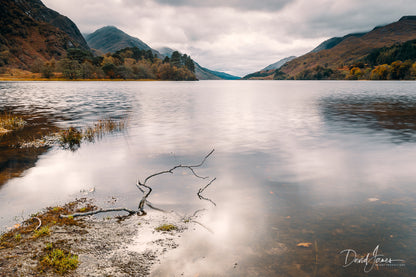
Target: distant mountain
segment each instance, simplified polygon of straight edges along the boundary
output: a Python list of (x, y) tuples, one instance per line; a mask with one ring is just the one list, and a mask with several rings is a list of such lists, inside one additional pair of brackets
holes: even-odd
[(266, 71), (278, 69), (284, 65), (285, 63), (290, 61), (296, 58), (296, 56), (292, 56), (282, 59), (275, 63), (271, 64), (260, 71)]
[(198, 63), (194, 62), (195, 66), (195, 74), (198, 80), (221, 80), (223, 79), (211, 73), (204, 68), (199, 65)]
[[(234, 76), (223, 72), (215, 71), (203, 67), (196, 62), (194, 60), (195, 68), (195, 74), (199, 81), (200, 80), (235, 80), (240, 79), (240, 77)], [(163, 55), (169, 57), (171, 57), (172, 53), (177, 50), (172, 49), (168, 47), (162, 47), (156, 49)]]
[(163, 47), (155, 49), (161, 54), (164, 56), (171, 57), (172, 53), (177, 50), (175, 50), (168, 47)]
[(28, 69), (34, 61), (39, 60), (45, 61), (54, 58), (58, 59), (65, 55), (67, 49), (75, 47), (88, 50), (89, 48), (76, 25), (68, 18), (48, 8), (39, 0), (21, 0), (17, 1), (1, 1), (0, 6), (0, 66), (13, 67), (18, 67), (24, 69)]
[(220, 79), (227, 80), (237, 80), (242, 78), (237, 76), (236, 76), (223, 72), (211, 70), (206, 68), (202, 67), (203, 70), (216, 76), (220, 78)]
[(112, 26), (107, 26), (99, 29), (92, 33), (85, 36), (87, 42), (90, 47), (103, 53), (114, 52), (129, 47), (136, 47), (142, 50), (151, 50), (155, 54), (162, 57), (159, 52), (153, 49), (145, 43), (139, 39), (131, 36), (122, 31), (116, 27)]
[(261, 70), (247, 75), (242, 78), (244, 80), (273, 80), (276, 70), (280, 69), (283, 65), (292, 60), (296, 58), (295, 56), (292, 56), (282, 59), (275, 63), (271, 64), (263, 69)]

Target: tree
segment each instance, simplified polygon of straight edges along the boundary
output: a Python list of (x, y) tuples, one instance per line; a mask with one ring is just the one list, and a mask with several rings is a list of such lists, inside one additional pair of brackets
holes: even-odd
[(195, 72), (195, 66), (194, 61), (190, 58), (192, 57), (188, 56), (185, 59), (185, 60), (184, 64), (186, 68), (192, 72)]
[(67, 58), (60, 60), (59, 65), (60, 67), (64, 77), (68, 79), (77, 79), (81, 77), (81, 67), (78, 61), (76, 60), (71, 60)]
[(84, 79), (93, 79), (95, 74), (95, 69), (96, 69), (90, 62), (86, 61), (81, 65), (81, 77)]
[(48, 79), (54, 76), (55, 64), (54, 62), (45, 62), (43, 66), (42, 67), (41, 72), (43, 77)]
[(386, 64), (381, 65), (377, 66), (376, 66), (374, 70), (372, 70), (370, 77), (373, 80), (387, 80), (390, 70), (390, 66)]
[(181, 67), (181, 55), (178, 51), (174, 51), (171, 56), (170, 61), (170, 62), (172, 65), (177, 67), (177, 68)]
[(362, 70), (358, 67), (352, 67), (350, 71), (350, 76), (349, 74), (348, 79), (352, 80), (356, 80), (361, 78), (363, 74)]
[(101, 68), (106, 76), (107, 77), (112, 79), (116, 78), (116, 74), (117, 68), (113, 63), (107, 63), (103, 65), (102, 68)]
[(80, 64), (87, 60), (91, 61), (93, 58), (93, 56), (91, 52), (77, 48), (69, 48), (67, 51), (67, 58), (71, 60), (76, 60)]

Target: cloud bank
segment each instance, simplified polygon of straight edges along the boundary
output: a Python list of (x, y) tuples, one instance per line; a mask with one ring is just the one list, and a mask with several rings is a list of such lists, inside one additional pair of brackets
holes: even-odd
[(47, 6), (71, 18), (78, 26), (83, 33), (90, 33), (103, 26), (114, 25), (131, 35), (139, 38), (154, 48), (166, 46), (189, 54), (200, 64), (211, 69), (223, 71), (240, 76), (256, 71), (287, 56), (298, 56), (308, 52), (324, 40), (334, 36), (342, 36), (349, 33), (367, 31), (378, 25), (386, 24), (398, 20), (402, 15), (416, 14), (416, 1), (408, 0), (385, 1), (371, 0), (342, 0), (338, 1), (328, 0), (266, 0), (262, 1), (236, 0), (225, 1), (217, 0), (198, 1), (194, 0), (81, 0), (42, 0)]

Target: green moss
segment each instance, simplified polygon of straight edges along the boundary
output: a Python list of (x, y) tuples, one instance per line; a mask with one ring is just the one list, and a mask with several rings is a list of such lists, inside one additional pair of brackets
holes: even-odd
[(39, 229), (40, 230), (35, 230), (34, 233), (33, 237), (36, 238), (44, 236), (49, 236), (50, 234), (50, 230), (48, 226), (45, 226)]
[(163, 224), (154, 229), (158, 231), (164, 231), (168, 232), (173, 231), (178, 229), (177, 226), (170, 224)]
[(45, 247), (44, 246), (44, 250), (52, 250), (53, 248), (53, 244), (51, 243), (47, 243)]
[(54, 212), (58, 212), (62, 210), (62, 208), (58, 206), (59, 207), (56, 207), (52, 208), (53, 213)]
[(63, 275), (68, 272), (77, 268), (79, 263), (77, 254), (76, 256), (67, 251), (58, 248), (54, 248), (45, 256), (41, 259), (40, 264), (40, 271), (43, 272), (49, 269), (53, 269), (57, 273)]
[(15, 234), (14, 238), (16, 241), (20, 241), (22, 237), (21, 234), (17, 233), (19, 234)]

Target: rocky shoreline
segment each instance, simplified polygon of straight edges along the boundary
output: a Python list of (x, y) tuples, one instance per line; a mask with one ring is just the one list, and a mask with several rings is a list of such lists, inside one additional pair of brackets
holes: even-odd
[[(177, 242), (183, 232), (187, 230), (187, 224), (176, 215), (171, 213), (151, 212), (144, 216), (133, 215), (124, 217), (117, 216), (113, 214), (103, 218), (89, 216), (78, 219), (58, 219), (60, 213), (69, 214), (75, 211), (96, 209), (84, 199), (60, 207), (48, 208), (45, 212), (39, 215), (35, 215), (21, 224), (16, 224), (14, 228), (0, 237), (0, 276), (55, 276), (59, 274), (67, 276), (149, 276), (153, 266), (159, 263), (162, 255), (178, 246)], [(44, 260), (52, 248), (61, 250), (68, 255), (77, 256), (77, 266), (62, 273), (56, 266), (44, 266)], [(159, 227), (167, 224), (175, 227), (165, 231)], [(47, 234), (37, 235), (44, 226), (48, 228)], [(38, 229), (38, 220), (34, 219), (38, 217), (41, 221), (42, 228)]]

